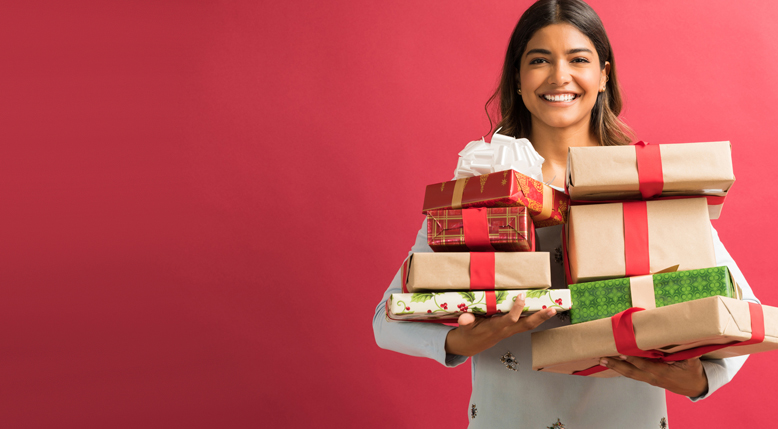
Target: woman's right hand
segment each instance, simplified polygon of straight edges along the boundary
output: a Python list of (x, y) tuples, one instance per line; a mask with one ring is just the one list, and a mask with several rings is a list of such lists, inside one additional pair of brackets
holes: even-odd
[(534, 329), (556, 314), (556, 310), (552, 308), (545, 309), (527, 317), (520, 318), (522, 312), (525, 305), (525, 294), (520, 294), (515, 300), (508, 314), (490, 317), (477, 317), (470, 313), (463, 313), (458, 319), (459, 327), (449, 331), (446, 338), (445, 351), (450, 354), (466, 356), (473, 356), (493, 346), (503, 339), (519, 333)]

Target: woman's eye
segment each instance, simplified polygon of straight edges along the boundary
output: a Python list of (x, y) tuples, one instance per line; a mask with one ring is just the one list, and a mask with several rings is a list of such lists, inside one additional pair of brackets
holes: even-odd
[(589, 63), (590, 61), (586, 58), (582, 57), (578, 57), (573, 60), (573, 62), (582, 63)]
[(531, 60), (529, 64), (539, 64), (543, 62), (546, 62), (546, 60), (542, 58), (536, 58), (532, 60)]

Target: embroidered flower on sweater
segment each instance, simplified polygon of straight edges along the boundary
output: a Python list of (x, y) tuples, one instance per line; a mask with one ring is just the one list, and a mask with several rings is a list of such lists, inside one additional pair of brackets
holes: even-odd
[(546, 428), (548, 429), (565, 429), (565, 427), (561, 422), (559, 418), (558, 418), (557, 422), (552, 424), (553, 425)]
[(518, 371), (518, 362), (511, 352), (506, 352), (500, 359), (500, 360), (509, 370)]
[(666, 417), (661, 417), (659, 425), (660, 429), (667, 429), (667, 421)]
[(471, 419), (475, 419), (477, 415), (477, 409), (476, 404), (472, 404), (471, 407), (470, 411)]

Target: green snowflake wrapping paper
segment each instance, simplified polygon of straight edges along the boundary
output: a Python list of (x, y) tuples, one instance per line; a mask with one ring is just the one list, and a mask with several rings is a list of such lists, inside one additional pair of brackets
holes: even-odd
[(509, 312), (516, 297), (521, 293), (526, 293), (525, 305), (523, 316), (548, 308), (555, 308), (558, 312), (570, 310), (571, 306), (570, 291), (566, 289), (547, 289), (543, 290), (512, 290), (478, 291), (429, 292), (421, 293), (397, 293), (391, 295), (386, 304), (386, 315), (389, 320), (396, 320), (409, 321), (416, 320), (445, 322), (456, 321), (460, 314), (467, 312), (479, 315), (500, 314)]
[[(653, 274), (653, 286), (654, 298), (657, 308), (688, 301), (715, 296), (721, 296), (740, 299), (739, 289), (731, 276), (726, 266), (658, 274)], [(572, 324), (607, 318), (612, 316), (633, 306), (630, 285), (630, 278), (621, 278), (569, 285), (572, 301), (575, 305), (570, 312)]]

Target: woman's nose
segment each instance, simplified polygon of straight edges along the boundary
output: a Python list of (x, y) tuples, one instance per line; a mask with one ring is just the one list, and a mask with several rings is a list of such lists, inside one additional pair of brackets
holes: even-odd
[(571, 78), (569, 67), (566, 61), (557, 63), (552, 69), (549, 78), (548, 83), (553, 85), (562, 86), (570, 82)]

